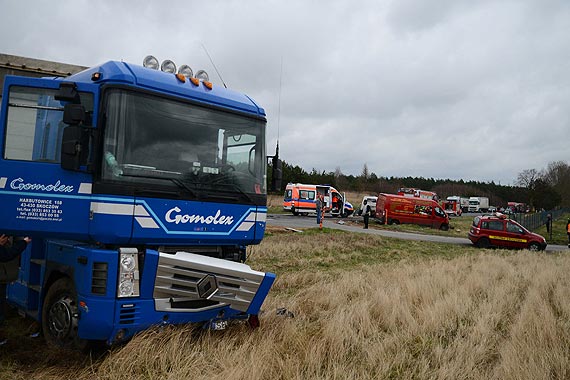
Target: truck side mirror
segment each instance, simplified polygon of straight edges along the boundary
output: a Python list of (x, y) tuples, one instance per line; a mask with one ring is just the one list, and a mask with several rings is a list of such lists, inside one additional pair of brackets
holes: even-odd
[(72, 102), (77, 104), (80, 103), (80, 97), (77, 88), (76, 84), (73, 82), (62, 82), (57, 93), (55, 95), (55, 100), (63, 101)]
[(82, 165), (86, 165), (89, 152), (89, 135), (85, 129), (77, 125), (71, 125), (63, 129), (61, 156), (61, 167), (66, 170), (71, 170), (78, 171)]
[(65, 124), (72, 125), (79, 125), (84, 123), (86, 119), (86, 114), (84, 105), (79, 104), (75, 104), (69, 103), (64, 105), (63, 121)]

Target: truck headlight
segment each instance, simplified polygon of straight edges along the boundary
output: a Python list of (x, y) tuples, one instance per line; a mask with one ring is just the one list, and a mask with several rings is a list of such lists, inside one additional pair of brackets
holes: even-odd
[(117, 294), (119, 298), (126, 297), (134, 297), (139, 296), (139, 281), (138, 258), (138, 250), (135, 248), (119, 248), (119, 274)]

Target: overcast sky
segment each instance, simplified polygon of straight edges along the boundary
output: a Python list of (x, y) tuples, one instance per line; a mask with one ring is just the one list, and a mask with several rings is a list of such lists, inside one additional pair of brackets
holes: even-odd
[(345, 174), (360, 175), (364, 165), (379, 176), (414, 176), (514, 183), (519, 172), (533, 168), (540, 170), (552, 161), (569, 161), (570, 125), (570, 0), (473, 0), (267, 1), (187, 1), (65, 0), (40, 1), (0, 0), (0, 52), (10, 54), (89, 66), (112, 60), (122, 60), (139, 64), (147, 54), (208, 71), (214, 84), (222, 84), (201, 45), (205, 46), (228, 87), (252, 96), (266, 111), (268, 120), (268, 154), (272, 154), (279, 136), (281, 159), (305, 169), (330, 172), (338, 168)]

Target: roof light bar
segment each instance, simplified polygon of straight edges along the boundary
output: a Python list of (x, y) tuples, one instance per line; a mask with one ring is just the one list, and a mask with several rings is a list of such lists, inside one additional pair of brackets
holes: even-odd
[(145, 57), (143, 61), (143, 66), (146, 68), (157, 70), (158, 70), (159, 66), (159, 62), (154, 56), (150, 55), (149, 55)]
[(169, 73), (176, 73), (176, 66), (173, 61), (169, 60), (164, 60), (161, 65), (161, 71)]
[(209, 81), (209, 77), (206, 71), (204, 70), (198, 70), (195, 75), (196, 78), (202, 81)]

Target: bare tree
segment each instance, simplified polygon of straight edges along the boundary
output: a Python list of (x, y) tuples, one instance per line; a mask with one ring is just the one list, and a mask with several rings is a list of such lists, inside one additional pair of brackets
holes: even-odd
[(517, 179), (515, 183), (516, 185), (530, 189), (533, 187), (536, 180), (542, 177), (541, 173), (535, 169), (526, 169), (524, 170), (518, 174)]
[(343, 176), (343, 174), (341, 170), (340, 166), (338, 166), (335, 168), (334, 177), (338, 179), (339, 178), (342, 176)]
[(560, 198), (560, 204), (565, 207), (570, 207), (570, 165), (563, 161), (556, 161), (549, 163), (545, 171), (544, 178), (547, 183), (559, 194)]

